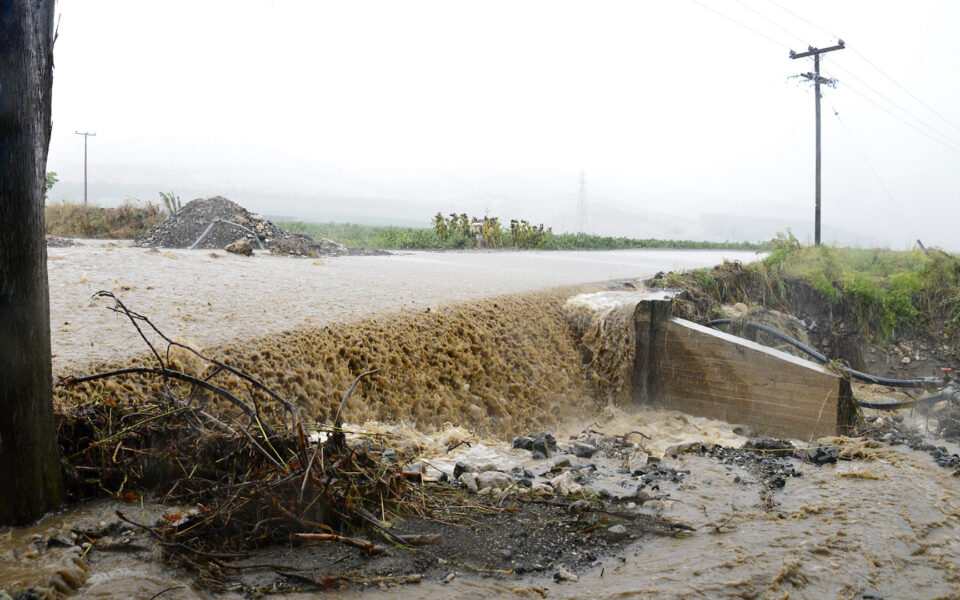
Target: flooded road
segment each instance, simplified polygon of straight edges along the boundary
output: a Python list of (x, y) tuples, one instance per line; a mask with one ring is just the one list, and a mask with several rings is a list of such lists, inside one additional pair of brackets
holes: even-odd
[(657, 272), (709, 266), (728, 260), (753, 261), (756, 253), (740, 251), (633, 250), (584, 252), (566, 251), (534, 251), (400, 252), (392, 256), (342, 257), (313, 260), (258, 253), (251, 258), (210, 250), (163, 250), (155, 252), (129, 246), (127, 242), (83, 241), (81, 246), (48, 249), (54, 376), (93, 362), (121, 359), (146, 350), (123, 319), (105, 309), (105, 302), (92, 302), (90, 296), (100, 290), (113, 291), (133, 309), (146, 315), (171, 336), (204, 346), (334, 322), (344, 322), (406, 310), (421, 310), (498, 295), (616, 279), (648, 278)]

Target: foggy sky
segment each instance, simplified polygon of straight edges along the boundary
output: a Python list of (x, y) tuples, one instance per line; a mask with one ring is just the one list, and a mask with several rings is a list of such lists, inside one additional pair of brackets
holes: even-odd
[[(574, 231), (579, 170), (586, 171), (590, 231), (603, 234), (718, 239), (766, 239), (789, 226), (803, 242), (812, 238), (814, 133), (813, 91), (791, 75), (812, 70), (810, 59), (789, 60), (788, 49), (833, 45), (838, 34), (848, 48), (825, 56), (822, 74), (840, 79), (823, 97), (823, 216), (825, 241), (906, 248), (919, 236), (925, 244), (960, 250), (955, 230), (960, 218), (960, 63), (954, 39), (960, 4), (950, 1), (776, 1), (816, 26), (794, 17), (769, 0), (548, 1), (214, 2), (61, 0), (53, 101), (53, 129), (48, 168), (61, 176), (51, 198), (82, 199), (83, 139), (73, 131), (90, 130), (90, 198), (106, 206), (130, 197), (157, 201), (159, 191), (176, 191), (182, 199), (223, 194), (260, 213), (323, 220), (426, 224), (437, 210), (527, 218)], [(838, 120), (834, 107), (906, 217), (906, 223)], [(865, 95), (942, 143), (937, 143), (867, 101)], [(942, 115), (932, 114), (883, 73)], [(734, 24), (703, 5), (757, 30), (761, 35)]]

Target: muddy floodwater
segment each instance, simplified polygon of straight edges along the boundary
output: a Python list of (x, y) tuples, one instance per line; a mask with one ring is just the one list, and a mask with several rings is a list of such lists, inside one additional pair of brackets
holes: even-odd
[(145, 350), (123, 319), (104, 309), (104, 301), (91, 302), (91, 295), (100, 290), (110, 290), (139, 312), (149, 316), (171, 336), (204, 346), (337, 321), (348, 321), (408, 309), (422, 309), (497, 295), (624, 278), (632, 279), (652, 276), (655, 272), (710, 266), (726, 260), (753, 261), (757, 255), (752, 252), (721, 250), (701, 251), (641, 250), (582, 252), (399, 252), (392, 256), (307, 259), (257, 253), (252, 258), (211, 250), (149, 250), (114, 241), (83, 241), (79, 246), (48, 249), (54, 374), (58, 375), (88, 363), (118, 359)]
[[(451, 557), (391, 563), (338, 547), (347, 563), (377, 574), (377, 564), (402, 564), (396, 578), (365, 586), (362, 577), (331, 594), (344, 598), (696, 598), (797, 599), (960, 598), (960, 477), (927, 452), (896, 443), (903, 438), (825, 438), (818, 441), (840, 460), (821, 465), (802, 452), (775, 450), (759, 453), (739, 449), (754, 436), (745, 426), (625, 402), (634, 340), (616, 325), (619, 312), (586, 307), (603, 318), (574, 320), (562, 310), (570, 286), (616, 280), (608, 289), (636, 289), (640, 279), (663, 271), (755, 258), (754, 253), (673, 251), (400, 253), (394, 256), (299, 259), (258, 254), (250, 259), (211, 251), (150, 251), (111, 242), (85, 242), (76, 247), (49, 249), (55, 374), (101, 361), (122, 361), (145, 350), (126, 322), (89, 298), (96, 290), (111, 290), (174, 337), (205, 347), (220, 345), (223, 355), (297, 401), (312, 419), (323, 422), (355, 375), (376, 365), (381, 373), (359, 389), (345, 411), (349, 430), (387, 439), (400, 450), (413, 453), (426, 480), (453, 481), (459, 463), (530, 477), (532, 490), (560, 472), (581, 481), (583, 498), (616, 498), (616, 508), (638, 517), (684, 525), (681, 536), (635, 531), (596, 551), (577, 548), (530, 549), (528, 541), (499, 531), (493, 556), (537, 557), (491, 569), (462, 569)], [(268, 571), (261, 580), (252, 566), (248, 581), (268, 585), (211, 589), (198, 584), (195, 573), (162, 563), (157, 541), (144, 530), (117, 520), (117, 509), (138, 523), (155, 523), (161, 514), (190, 509), (134, 497), (134, 502), (107, 499), (65, 509), (26, 529), (0, 530), (0, 589), (32, 588), (46, 598), (225, 599), (272, 596), (295, 599), (324, 596), (276, 585), (275, 565), (303, 550), (300, 546), (259, 550), (249, 560)], [(550, 432), (559, 443), (559, 455), (544, 457), (511, 445), (512, 435)], [(954, 444), (932, 438), (924, 417), (905, 410), (898, 420), (947, 454), (960, 452)], [(152, 395), (148, 382), (130, 379), (109, 390), (117, 398)], [(583, 458), (571, 450), (583, 438), (619, 441)], [(309, 564), (302, 571), (321, 578), (339, 565), (339, 557), (314, 574)], [(650, 457), (650, 468), (635, 470), (629, 462), (639, 455)], [(495, 507), (508, 499), (480, 490)], [(61, 398), (67, 408), (89, 391)], [(575, 547), (582, 532), (572, 530), (566, 538)], [(447, 483), (447, 490), (468, 493), (461, 483)], [(791, 440), (796, 448), (804, 449), (814, 440)]]
[[(563, 438), (588, 426), (609, 435), (639, 432), (649, 440), (645, 447), (680, 475), (677, 481), (661, 481), (640, 510), (688, 523), (696, 529), (686, 537), (647, 537), (597, 561), (578, 573), (579, 582), (559, 582), (551, 577), (553, 564), (544, 574), (489, 577), (460, 571), (447, 583), (425, 580), (417, 584), (328, 592), (344, 598), (700, 598), (960, 598), (960, 478), (937, 466), (928, 454), (872, 441), (838, 438), (825, 442), (839, 447), (841, 461), (820, 466), (790, 458), (781, 461), (797, 472), (764, 503), (755, 472), (740, 463), (697, 454), (669, 455), (675, 445), (695, 441), (736, 447), (746, 440), (734, 425), (669, 411), (607, 409), (590, 423), (571, 423), (557, 434)], [(0, 535), (0, 587), (17, 580), (50, 580), (76, 598), (149, 598), (166, 589), (165, 598), (242, 598), (238, 593), (195, 590), (183, 573), (161, 566), (149, 538), (128, 533), (109, 541), (117, 547), (86, 554), (82, 547), (52, 547), (38, 554), (31, 544), (32, 538), (58, 536), (112, 522), (117, 508), (146, 523), (158, 516), (161, 507), (104, 501), (47, 518), (39, 526)], [(459, 426), (427, 434), (397, 425), (369, 422), (364, 428), (422, 448), (424, 464), (447, 473), (456, 461), (492, 461), (500, 468), (536, 468), (539, 460), (496, 439), (478, 438)], [(622, 475), (595, 482), (595, 488), (610, 490), (639, 482), (639, 478)], [(276, 593), (288, 599), (314, 598), (316, 593)], [(448, 454), (443, 449), (456, 441), (471, 441)], [(603, 472), (603, 456), (594, 457)], [(270, 562), (270, 552), (256, 559)]]

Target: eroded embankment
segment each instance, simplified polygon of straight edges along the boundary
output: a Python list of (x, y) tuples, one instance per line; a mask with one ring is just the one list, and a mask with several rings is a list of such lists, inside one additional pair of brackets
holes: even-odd
[[(343, 414), (349, 423), (370, 420), (413, 423), (420, 428), (448, 423), (465, 424), (476, 430), (509, 436), (533, 427), (584, 414), (591, 391), (571, 328), (565, 318), (564, 303), (579, 290), (564, 288), (542, 292), (505, 296), (433, 310), (403, 311), (386, 317), (287, 332), (206, 349), (205, 353), (249, 373), (284, 396), (298, 403), (312, 421), (331, 421), (343, 395), (359, 374), (376, 369), (376, 373), (362, 380)], [(58, 390), (56, 399), (64, 408), (97, 394), (157, 396), (162, 387), (157, 376), (132, 375)], [(200, 362), (181, 350), (171, 354), (171, 367), (201, 377), (209, 375)], [(127, 366), (157, 364), (147, 355), (126, 362), (94, 365), (90, 371), (105, 371)], [(236, 392), (246, 392), (246, 383), (221, 373), (217, 384)], [(279, 408), (262, 398), (267, 413)]]

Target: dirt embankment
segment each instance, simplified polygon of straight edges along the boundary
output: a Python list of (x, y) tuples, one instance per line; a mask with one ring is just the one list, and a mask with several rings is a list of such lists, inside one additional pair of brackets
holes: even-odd
[(942, 317), (930, 315), (917, 326), (898, 332), (890, 339), (880, 340), (872, 335), (863, 315), (858, 314), (856, 302), (849, 294), (842, 294), (838, 300), (826, 297), (804, 278), (791, 276), (773, 277), (759, 269), (748, 268), (736, 262), (728, 263), (713, 268), (707, 275), (695, 272), (678, 275), (660, 273), (648, 283), (654, 286), (682, 288), (674, 309), (676, 316), (701, 323), (717, 318), (730, 317), (722, 306), (740, 303), (784, 312), (796, 318), (813, 346), (830, 359), (839, 359), (855, 369), (886, 377), (913, 378), (942, 375), (941, 368), (960, 369), (960, 357), (957, 353), (955, 339), (948, 332)]

